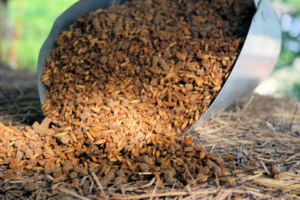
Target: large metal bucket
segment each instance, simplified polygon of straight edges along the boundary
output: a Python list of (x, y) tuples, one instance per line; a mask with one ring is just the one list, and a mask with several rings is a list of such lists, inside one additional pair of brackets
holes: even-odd
[[(229, 77), (215, 100), (201, 118), (182, 135), (182, 137), (209, 119), (241, 97), (252, 92), (258, 84), (262, 82), (272, 71), (275, 65), (279, 55), (281, 46), (281, 37), (280, 24), (276, 13), (270, 1), (271, 0), (254, 0), (257, 10), (253, 18), (245, 43)], [(73, 5), (57, 18), (48, 37), (41, 48), (39, 56), (37, 73), (38, 83), (38, 88), (41, 104), (44, 104), (46, 97), (44, 84), (40, 81), (43, 74), (45, 61), (46, 57), (51, 56), (51, 49), (55, 48), (54, 42), (58, 36), (72, 24), (82, 15), (96, 10), (100, 8), (106, 8), (114, 4), (119, 4), (125, 1), (123, 0), (81, 0)]]

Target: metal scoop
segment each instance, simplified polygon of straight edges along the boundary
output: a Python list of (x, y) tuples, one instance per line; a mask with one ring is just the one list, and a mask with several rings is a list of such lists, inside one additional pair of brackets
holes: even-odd
[[(276, 13), (270, 1), (271, 0), (253, 0), (257, 9), (252, 21), (246, 40), (230, 75), (217, 97), (203, 116), (186, 131), (181, 137), (183, 137), (204, 122), (215, 116), (215, 115), (241, 97), (252, 92), (258, 84), (262, 82), (272, 71), (277, 61), (281, 47), (281, 37), (280, 24)], [(44, 43), (40, 51), (38, 62), (37, 76), (38, 80), (38, 88), (41, 104), (44, 104), (46, 97), (44, 84), (40, 81), (43, 74), (45, 61), (46, 57), (51, 56), (51, 49), (55, 48), (54, 42), (58, 36), (72, 24), (76, 22), (77, 18), (86, 13), (92, 12), (101, 8), (105, 9), (111, 5), (123, 3), (126, 0), (81, 0), (73, 5), (57, 18), (48, 37)]]

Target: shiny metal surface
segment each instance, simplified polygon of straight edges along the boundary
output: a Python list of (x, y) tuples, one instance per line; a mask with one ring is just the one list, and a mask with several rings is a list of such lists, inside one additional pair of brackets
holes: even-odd
[[(272, 71), (277, 61), (280, 52), (281, 44), (281, 34), (279, 20), (270, 0), (254, 0), (257, 10), (253, 18), (245, 43), (232, 71), (226, 82), (215, 100), (209, 108), (197, 122), (184, 133), (182, 137), (201, 125), (204, 122), (215, 116), (220, 111), (228, 106), (238, 99), (247, 94), (252, 92), (258, 84), (264, 80)], [(81, 0), (72, 6), (56, 19), (50, 34), (41, 48), (39, 56), (37, 73), (38, 83), (38, 87), (41, 104), (43, 104), (46, 98), (45, 87), (41, 81), (44, 69), (45, 59), (51, 55), (51, 49), (55, 48), (54, 41), (60, 34), (64, 30), (68, 28), (68, 26), (75, 22), (77, 18), (86, 13), (94, 11), (100, 8), (106, 8), (113, 4), (118, 4), (123, 2), (126, 0)]]

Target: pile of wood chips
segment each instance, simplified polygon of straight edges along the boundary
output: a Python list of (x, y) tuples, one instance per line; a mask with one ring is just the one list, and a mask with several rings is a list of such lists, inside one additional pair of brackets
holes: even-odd
[(129, 146), (118, 151), (112, 151), (106, 152), (105, 144), (99, 145), (95, 145), (90, 140), (86, 140), (83, 146), (75, 139), (71, 142), (60, 141), (66, 128), (53, 128), (49, 129), (50, 119), (46, 117), (41, 124), (35, 123), (32, 127), (26, 126), (25, 130), (21, 132), (14, 127), (7, 127), (0, 123), (0, 139), (1, 143), (0, 152), (1, 163), (6, 169), (1, 177), (3, 179), (19, 178), (18, 172), (26, 173), (29, 170), (48, 174), (53, 177), (52, 182), (55, 183), (62, 181), (68, 178), (74, 179), (74, 184), (78, 184), (77, 177), (87, 176), (90, 173), (96, 173), (103, 187), (107, 186), (110, 182), (117, 183), (121, 183), (131, 180), (138, 180), (142, 179), (146, 176), (155, 176), (156, 180), (160, 180), (159, 184), (173, 184), (174, 177), (184, 183), (195, 182), (205, 182), (208, 178), (225, 176), (229, 175), (229, 171), (226, 167), (234, 169), (235, 165), (232, 156), (225, 157), (227, 163), (219, 156), (214, 154), (210, 154), (197, 145), (193, 144), (193, 139), (191, 135), (182, 140), (174, 136), (170, 137), (159, 135), (151, 135), (151, 143), (142, 142), (135, 146)]
[[(10, 104), (5, 104), (5, 107), (1, 106), (0, 110), (11, 109), (9, 113), (0, 115), (0, 119), (6, 126), (1, 125), (0, 157), (0, 199), (47, 199), (51, 200), (72, 198), (87, 199), (134, 199), (163, 198), (174, 199), (181, 198), (198, 199), (202, 198), (215, 199), (244, 199), (249, 197), (259, 199), (295, 199), (299, 198), (300, 179), (299, 170), (299, 146), (300, 142), (299, 133), (299, 125), (300, 113), (297, 109), (296, 103), (284, 98), (275, 98), (255, 95), (255, 98), (247, 98), (238, 102), (218, 115), (193, 133), (193, 142), (199, 145), (207, 152), (220, 155), (224, 158), (224, 172), (230, 171), (229, 176), (220, 177), (213, 174), (212, 178), (208, 178), (204, 184), (196, 179), (188, 182), (176, 174), (172, 185), (164, 181), (164, 174), (158, 173), (159, 177), (151, 173), (140, 172), (138, 167), (133, 175), (139, 179), (131, 178), (124, 171), (126, 182), (122, 184), (114, 184), (115, 179), (108, 186), (99, 187), (101, 177), (92, 171), (88, 170), (88, 175), (70, 179), (69, 175), (65, 175), (66, 179), (53, 184), (54, 174), (44, 174), (44, 171), (33, 171), (40, 168), (33, 168), (27, 171), (24, 166), (31, 162), (23, 156), (22, 160), (24, 165), (13, 170), (9, 168), (10, 160), (3, 157), (11, 156), (12, 160), (19, 150), (13, 145), (16, 138), (23, 140), (28, 147), (33, 140), (24, 139), (27, 133), (24, 122), (24, 117), (41, 121), (41, 115), (32, 108), (40, 108), (37, 89), (26, 90), (17, 88), (12, 91), (6, 90), (8, 97), (13, 99)], [(20, 108), (24, 109), (24, 103), (33, 110), (25, 116)], [(11, 145), (3, 145), (2, 136), (8, 136), (12, 139), (3, 141)], [(0, 87), (0, 102), (6, 101), (2, 95), (4, 91)], [(45, 156), (41, 155), (35, 159), (43, 160)], [(228, 165), (234, 163), (236, 169)], [(34, 128), (42, 125), (35, 124)], [(39, 162), (35, 167), (40, 167)], [(81, 162), (77, 166), (83, 166)], [(233, 161), (226, 161), (233, 158)], [(12, 124), (17, 126), (8, 126)], [(45, 136), (40, 138), (44, 140)], [(59, 167), (63, 166), (61, 162)], [(73, 172), (73, 168), (69, 173)]]
[[(188, 1), (155, 0), (139, 1), (135, 0), (119, 6), (112, 6), (105, 10), (100, 9), (95, 12), (83, 15), (67, 31), (63, 31), (56, 41), (57, 48), (52, 50), (52, 55), (46, 59), (44, 75), (41, 80), (46, 86), (47, 98), (42, 108), (47, 116), (41, 124), (35, 122), (32, 127), (28, 126), (23, 131), (0, 124), (0, 163), (5, 169), (1, 178), (8, 179), (19, 177), (19, 172), (35, 171), (49, 175), (53, 183), (72, 178), (74, 186), (78, 184), (78, 178), (90, 174), (96, 175), (100, 181), (100, 185), (104, 187), (111, 183), (122, 183), (128, 181), (146, 179), (154, 175), (157, 185), (172, 184), (175, 177), (184, 184), (193, 183), (203, 183), (209, 178), (227, 176), (235, 167), (232, 155), (224, 158), (209, 153), (194, 143), (191, 135), (180, 141), (179, 137), (200, 118), (217, 95), (230, 72), (247, 34), (254, 11), (253, 2), (240, 0)], [(36, 189), (35, 185), (29, 183), (25, 189), (29, 191)], [(228, 178), (226, 184), (233, 185), (235, 180)]]
[(81, 17), (57, 38), (56, 42), (57, 48), (52, 50), (52, 56), (47, 57), (42, 81), (46, 86), (47, 98), (42, 108), (45, 114), (56, 124), (68, 127), (60, 140), (67, 143), (71, 140), (81, 140), (87, 137), (96, 144), (106, 143), (106, 151), (115, 151), (129, 145), (145, 141), (151, 143), (151, 135), (155, 134), (169, 137), (181, 135), (199, 119), (217, 95), (230, 72), (245, 39), (255, 10), (252, 1), (210, 0), (199, 1), (189, 0), (178, 1), (164, 0), (153, 0), (143, 1), (135, 0), (119, 6), (112, 6), (105, 10), (101, 9)]

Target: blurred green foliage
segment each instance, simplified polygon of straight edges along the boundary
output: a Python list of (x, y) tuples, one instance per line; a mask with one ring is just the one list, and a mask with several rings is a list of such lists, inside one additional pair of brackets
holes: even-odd
[(281, 19), (282, 33), (282, 45), (281, 54), (277, 63), (276, 68), (277, 69), (292, 66), (293, 62), (296, 57), (300, 57), (300, 4), (300, 0), (273, 0), (273, 2), (279, 2), (285, 4), (291, 8), (293, 8), (289, 12), (282, 15), (280, 21)]
[[(281, 0), (281, 2), (286, 3), (292, 5), (298, 9), (300, 9), (300, 1), (298, 0)], [(273, 2), (275, 1), (277, 0), (273, 0)]]
[(294, 98), (296, 100), (300, 101), (300, 82), (299, 69), (300, 71), (299, 61), (295, 62), (297, 58), (300, 59), (300, 0), (273, 0), (274, 5), (279, 5), (278, 11), (281, 15), (280, 18), (282, 33), (282, 44), (281, 53), (277, 63), (275, 69), (269, 78), (269, 80), (275, 80), (277, 84), (274, 87), (277, 92), (284, 93), (286, 96)]
[(300, 83), (296, 82), (297, 83), (294, 83), (290, 91), (286, 91), (289, 92), (291, 93), (286, 95), (294, 97), (299, 101), (300, 101)]
[[(20, 29), (20, 34), (18, 38), (14, 38), (12, 47), (15, 52), (16, 56), (16, 62), (19, 68), (28, 68), (32, 70), (36, 69), (39, 51), (42, 45), (49, 33), (56, 18), (69, 7), (78, 0), (53, 0), (49, 1), (39, 0), (9, 0), (8, 3), (10, 22), (12, 26), (12, 30)], [(7, 58), (7, 54), (5, 57)]]

